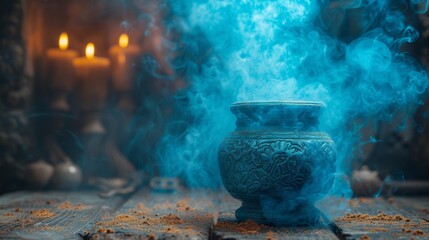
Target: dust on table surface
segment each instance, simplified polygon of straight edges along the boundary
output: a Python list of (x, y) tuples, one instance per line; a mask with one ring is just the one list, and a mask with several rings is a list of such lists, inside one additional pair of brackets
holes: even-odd
[(157, 201), (144, 200), (130, 204), (131, 208), (125, 209), (96, 223), (96, 228), (101, 233), (132, 231), (147, 235), (154, 234), (158, 235), (167, 234), (172, 234), (179, 235), (185, 238), (193, 236), (206, 236), (208, 226), (212, 225), (214, 221), (214, 216), (219, 213), (217, 207), (213, 200), (207, 197), (194, 197), (185, 196), (181, 197), (168, 199), (167, 198)]
[(65, 201), (63, 202), (57, 206), (58, 209), (67, 210), (81, 210), (86, 208), (83, 204), (79, 203), (74, 205), (70, 202), (69, 201)]
[(54, 217), (56, 214), (52, 212), (47, 209), (35, 209), (37, 210), (32, 210), (29, 212), (32, 216), (39, 217), (46, 217), (44, 218)]

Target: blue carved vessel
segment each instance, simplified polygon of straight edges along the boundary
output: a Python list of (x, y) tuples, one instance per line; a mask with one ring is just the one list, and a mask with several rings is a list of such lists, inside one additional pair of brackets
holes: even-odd
[(319, 131), (319, 117), (325, 106), (318, 102), (289, 101), (287, 102), (240, 102), (232, 105), (231, 110), (237, 118), (235, 131), (230, 134), (222, 143), (219, 150), (219, 163), (222, 179), (225, 187), (233, 197), (241, 200), (242, 206), (236, 210), (236, 218), (240, 221), (250, 219), (262, 224), (287, 225), (307, 225), (315, 224), (319, 218), (319, 211), (314, 207), (314, 203), (326, 195), (332, 186), (334, 177), (336, 153), (335, 144), (327, 134)]

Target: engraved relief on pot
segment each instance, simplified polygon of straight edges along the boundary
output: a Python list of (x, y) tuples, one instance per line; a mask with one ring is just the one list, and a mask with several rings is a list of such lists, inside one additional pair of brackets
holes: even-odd
[[(222, 147), (221, 145), (220, 157), (225, 160), (221, 164), (221, 173), (227, 173), (224, 177), (224, 183), (227, 189), (236, 193), (254, 193), (278, 189), (298, 191), (302, 189), (304, 185), (312, 180), (312, 172), (315, 166), (314, 156), (323, 156), (322, 159), (335, 159), (335, 148), (331, 142), (313, 140), (309, 141), (304, 141), (296, 139), (256, 139), (228, 139)], [(333, 161), (327, 161), (324, 164), (333, 166)]]

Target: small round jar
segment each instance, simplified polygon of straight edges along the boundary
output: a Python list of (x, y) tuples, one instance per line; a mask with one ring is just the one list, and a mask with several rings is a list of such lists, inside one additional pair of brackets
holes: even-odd
[(236, 217), (240, 222), (250, 219), (262, 224), (285, 225), (308, 225), (314, 224), (318, 221), (320, 212), (314, 207), (314, 203), (326, 195), (332, 186), (335, 172), (336, 151), (334, 142), (326, 133), (320, 132), (318, 128), (320, 115), (325, 106), (318, 102), (289, 101), (287, 102), (240, 102), (232, 105), (231, 110), (237, 118), (235, 131), (225, 138), (220, 147), (218, 157), (221, 176), (225, 187), (232, 196), (242, 202), (242, 206), (236, 210)]

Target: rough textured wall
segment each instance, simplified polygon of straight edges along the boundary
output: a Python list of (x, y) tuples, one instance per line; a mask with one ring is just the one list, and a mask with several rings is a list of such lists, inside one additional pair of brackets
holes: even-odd
[(23, 34), (24, 0), (2, 0), (0, 3), (0, 192), (7, 190), (12, 189), (17, 185), (17, 181), (12, 181), (16, 172), (16, 163), (23, 162), (30, 158), (28, 149), (30, 148), (28, 120), (24, 112), (31, 96), (31, 82), (29, 77), (25, 75), (26, 54), (25, 43)]

